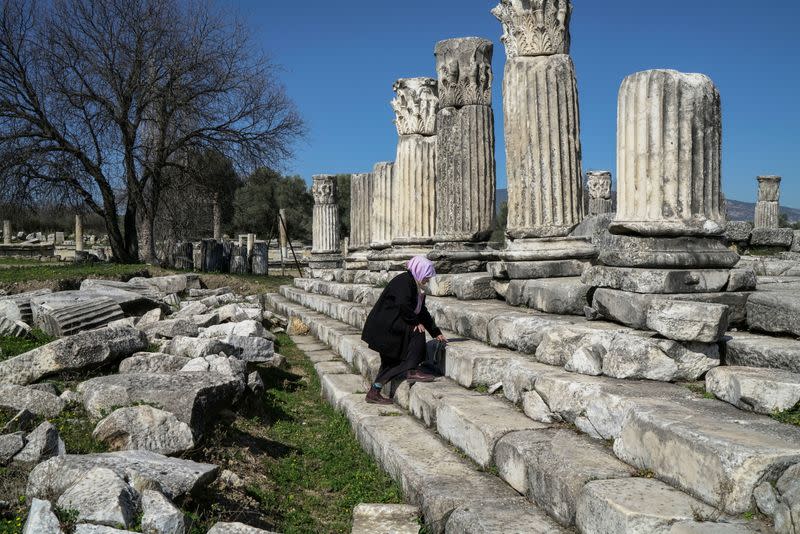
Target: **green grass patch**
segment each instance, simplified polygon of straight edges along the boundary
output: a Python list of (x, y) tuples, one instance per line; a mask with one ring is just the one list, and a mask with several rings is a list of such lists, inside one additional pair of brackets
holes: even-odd
[(37, 329), (32, 331), (29, 337), (25, 338), (7, 337), (0, 337), (0, 361), (10, 358), (29, 351), (55, 340), (43, 332)]
[[(37, 258), (13, 257), (0, 257), (0, 266), (6, 265), (10, 265), (14, 266), (21, 265), (25, 266), (30, 265), (38, 265), (44, 263)], [(58, 259), (54, 258), (53, 257), (52, 261), (57, 263)]]
[[(243, 498), (255, 503), (259, 518), (249, 523), (271, 523), (271, 529), (287, 534), (312, 532), (341, 533), (351, 532), (352, 509), (359, 503), (403, 503), (401, 490), (360, 447), (352, 433), (347, 419), (327, 404), (321, 397), (319, 381), (311, 363), (287, 335), (278, 335), (277, 350), (287, 358), (289, 371), (271, 368), (260, 371), (265, 384), (265, 392), (261, 404), (254, 411), (259, 414), (239, 418), (231, 425), (220, 424), (220, 430), (228, 434), (220, 439), (237, 445), (205, 461), (217, 460), (234, 470), (237, 465), (250, 466), (250, 473), (237, 473), (244, 478)], [(191, 534), (205, 533), (215, 520), (234, 520), (219, 495), (213, 494), (204, 497), (208, 502), (194, 501), (183, 506), (192, 522)], [(247, 523), (246, 516), (253, 517), (254, 510), (239, 510), (235, 512)], [(248, 459), (255, 449), (259, 451), (255, 465)], [(249, 442), (249, 447), (243, 451), (243, 441)]]
[(800, 426), (800, 404), (799, 404), (793, 408), (793, 409), (781, 412), (774, 413), (772, 416), (774, 419), (780, 422), (793, 425)]
[(58, 417), (49, 419), (51, 423), (57, 427), (60, 437), (64, 442), (67, 453), (72, 454), (84, 454), (108, 452), (107, 445), (93, 438), (92, 433), (96, 425), (91, 419), (82, 405), (69, 404)]
[(83, 279), (88, 277), (113, 278), (121, 278), (137, 276), (145, 273), (149, 266), (144, 264), (121, 264), (105, 263), (85, 264), (65, 263), (61, 265), (49, 265), (27, 266), (18, 268), (0, 269), (0, 284), (23, 283), (21, 282)]

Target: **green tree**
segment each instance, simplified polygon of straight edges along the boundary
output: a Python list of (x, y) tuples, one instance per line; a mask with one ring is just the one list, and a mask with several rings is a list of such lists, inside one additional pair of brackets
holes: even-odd
[(340, 223), (340, 238), (343, 239), (350, 236), (350, 194), (351, 174), (336, 174), (338, 193), (338, 208)]
[(492, 233), (491, 240), (495, 242), (504, 243), (505, 241), (505, 232), (507, 227), (508, 209), (508, 202), (503, 202), (500, 206), (500, 208), (496, 216), (493, 234)]

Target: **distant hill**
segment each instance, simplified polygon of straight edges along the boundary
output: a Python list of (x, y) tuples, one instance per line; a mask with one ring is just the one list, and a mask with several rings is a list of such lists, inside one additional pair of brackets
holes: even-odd
[[(755, 207), (755, 203), (744, 202), (727, 199), (728, 217), (729, 220), (736, 220), (751, 221), (754, 219)], [(790, 222), (795, 222), (800, 221), (800, 209), (793, 208), (789, 207), (781, 206), (781, 212), (787, 215)], [(496, 200), (498, 209), (503, 202), (507, 202), (508, 198), (508, 193), (506, 189), (498, 189), (496, 193)]]

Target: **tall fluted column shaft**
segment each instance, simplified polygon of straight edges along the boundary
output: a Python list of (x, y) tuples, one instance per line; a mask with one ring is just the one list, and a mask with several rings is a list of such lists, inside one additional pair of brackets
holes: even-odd
[(757, 176), (759, 189), (758, 190), (758, 201), (756, 205), (754, 225), (755, 228), (779, 228), (779, 212), (780, 188), (781, 176)]
[(79, 252), (84, 250), (83, 235), (83, 228), (82, 219), (80, 215), (76, 215), (75, 220), (75, 251)]
[(373, 196), (373, 175), (370, 173), (366, 174), (353, 174), (351, 177), (351, 195), (350, 199), (351, 203), (350, 208), (351, 225), (349, 245), (349, 250), (354, 251), (359, 250), (363, 250), (369, 247), (371, 239), (371, 223)]
[(393, 203), (395, 197), (394, 190), (394, 162), (379, 162), (373, 168), (373, 198), (371, 224), (371, 239), (370, 248), (375, 249), (385, 249), (392, 245), (393, 231), (394, 208)]
[(329, 254), (335, 254), (340, 252), (339, 247), (340, 226), (337, 201), (338, 195), (336, 179), (334, 175), (318, 175), (313, 177), (313, 186), (312, 191), (315, 201), (312, 228), (312, 253)]
[(5, 245), (11, 245), (11, 224), (10, 220), (3, 220), (3, 241)]
[(506, 63), (503, 87), (506, 149), (508, 173), (508, 234), (511, 238), (546, 237), (566, 236), (584, 217), (578, 96), (574, 65), (569, 55), (560, 55), (510, 58)]
[(436, 207), (435, 181), (436, 173), (436, 136), (427, 136), (413, 134), (399, 136), (395, 166), (398, 206), (395, 211), (397, 219), (397, 228), (392, 243), (399, 244), (427, 244), (432, 242), (434, 234)]
[(671, 70), (652, 70), (633, 74), (624, 80), (619, 93), (617, 153), (618, 185), (618, 204), (617, 215), (610, 228), (613, 233), (631, 233), (649, 236), (709, 236), (722, 234), (725, 226), (721, 191), (721, 109), (719, 93), (711, 80), (703, 74), (686, 74)]

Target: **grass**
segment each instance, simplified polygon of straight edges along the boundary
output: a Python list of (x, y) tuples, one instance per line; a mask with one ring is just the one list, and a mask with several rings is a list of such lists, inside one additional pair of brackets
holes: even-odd
[(52, 338), (40, 330), (33, 330), (28, 338), (4, 337), (0, 337), (0, 361), (8, 359), (53, 341)]
[[(289, 370), (263, 369), (261, 373), (266, 387), (262, 402), (251, 416), (238, 418), (230, 425), (221, 425), (216, 441), (236, 445), (226, 450), (207, 451), (202, 460), (214, 461), (235, 472), (243, 479), (242, 498), (234, 498), (240, 508), (235, 514), (218, 494), (184, 504), (189, 517), (194, 519), (191, 534), (202, 534), (217, 520), (241, 521), (288, 534), (312, 532), (350, 533), (352, 509), (360, 502), (403, 503), (400, 489), (359, 446), (346, 419), (321, 399), (319, 381), (310, 362), (287, 335), (279, 335), (278, 347), (289, 363)], [(232, 499), (229, 491), (225, 498)]]
[(143, 264), (117, 264), (107, 263), (85, 264), (65, 263), (61, 265), (38, 265), (4, 269), (0, 269), (0, 287), (9, 286), (13, 284), (29, 284), (33, 282), (60, 281), (60, 287), (71, 288), (75, 280), (81, 280), (88, 277), (103, 278), (130, 278), (134, 276), (144, 275), (153, 267)]
[(771, 415), (774, 419), (780, 422), (793, 425), (800, 426), (800, 403), (793, 408), (793, 409), (781, 412), (777, 412)]
[[(12, 257), (0, 257), (0, 266), (8, 265), (12, 266), (27, 265), (38, 265), (42, 263), (38, 258)], [(57, 261), (57, 259), (53, 258), (53, 262)]]

